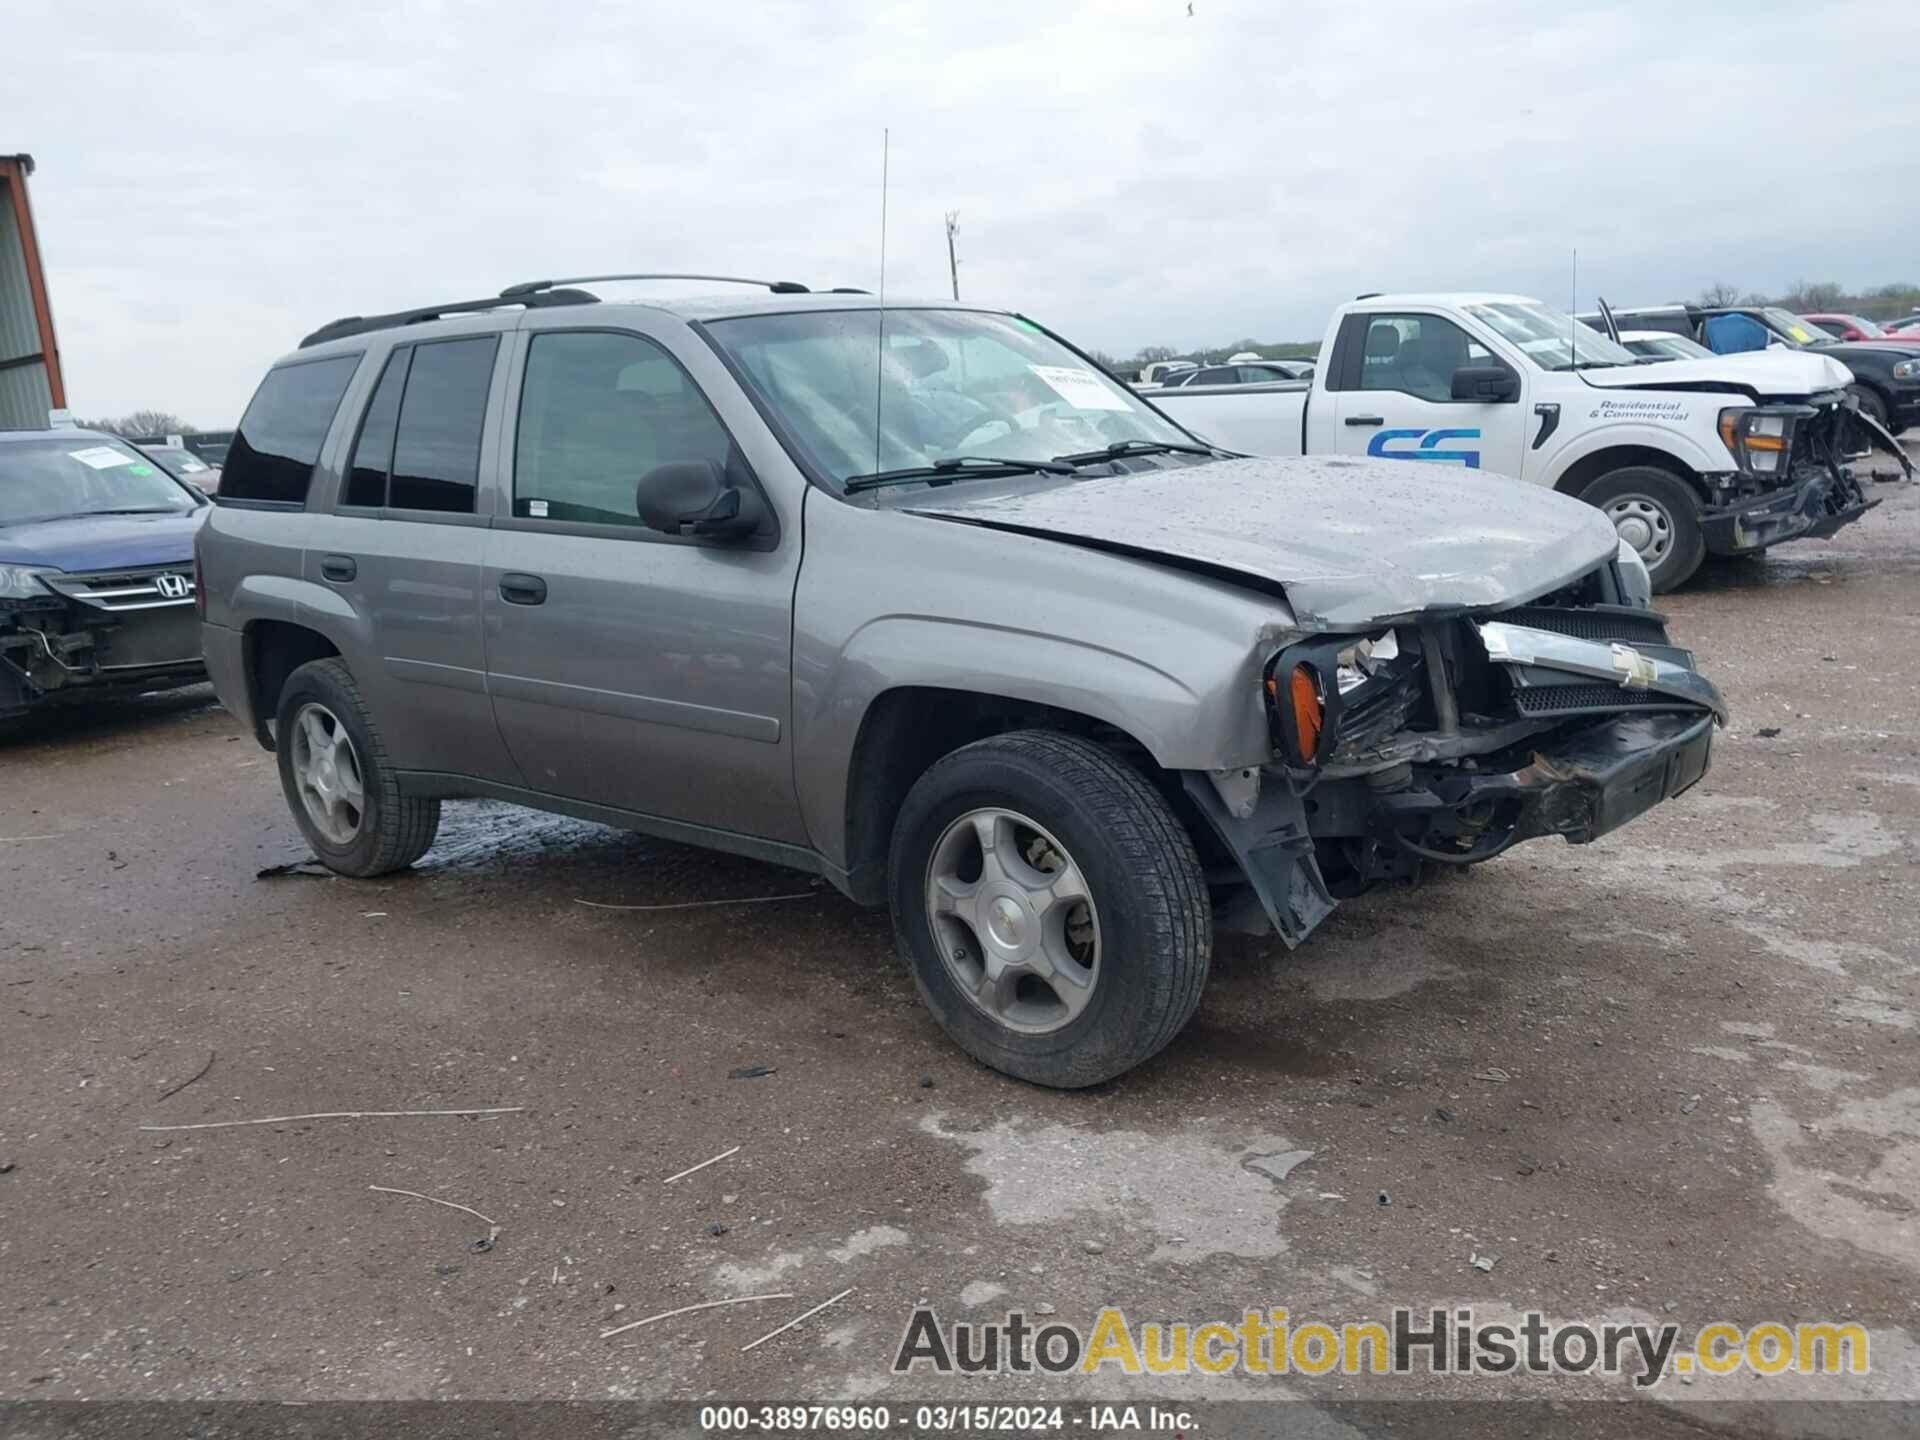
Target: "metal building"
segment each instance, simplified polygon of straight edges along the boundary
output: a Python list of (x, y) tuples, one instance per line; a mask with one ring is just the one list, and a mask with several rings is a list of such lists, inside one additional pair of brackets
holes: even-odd
[(31, 156), (0, 154), (0, 429), (48, 428), (50, 410), (67, 406), (51, 311), (28, 195), (27, 178), (35, 168)]

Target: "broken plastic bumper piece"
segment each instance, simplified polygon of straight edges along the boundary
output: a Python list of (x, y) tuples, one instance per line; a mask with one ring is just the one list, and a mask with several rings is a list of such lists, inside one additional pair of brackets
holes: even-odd
[(1849, 474), (1821, 471), (1790, 487), (1759, 498), (1701, 511), (1701, 527), (1707, 550), (1716, 555), (1734, 555), (1762, 549), (1787, 540), (1830, 536), (1880, 503), (1878, 499), (1867, 499), (1859, 482)]
[(1695, 707), (1709, 711), (1719, 723), (1726, 724), (1729, 709), (1715, 686), (1691, 667), (1687, 652), (1669, 646), (1631, 645), (1618, 641), (1588, 639), (1491, 620), (1474, 626), (1492, 662), (1512, 667), (1516, 686), (1564, 684), (1564, 676), (1574, 675), (1681, 702), (1676, 708)]

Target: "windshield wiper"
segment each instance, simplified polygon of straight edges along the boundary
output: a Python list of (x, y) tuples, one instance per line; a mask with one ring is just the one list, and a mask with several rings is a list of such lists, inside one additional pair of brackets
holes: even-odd
[(177, 507), (163, 507), (113, 508), (75, 512), (67, 518), (80, 518), (92, 516), (108, 516), (180, 513)]
[(943, 459), (927, 465), (908, 467), (850, 477), (843, 482), (844, 490), (849, 493), (918, 480), (934, 483), (950, 483), (964, 474), (981, 476), (1029, 473), (1073, 474), (1073, 465), (1058, 460), (1049, 461), (983, 456), (962, 456)]
[(1130, 455), (1166, 453), (1186, 453), (1212, 457), (1218, 452), (1207, 446), (1137, 439), (1115, 441), (1100, 450), (1055, 456), (1055, 460), (1067, 465), (1078, 466)]

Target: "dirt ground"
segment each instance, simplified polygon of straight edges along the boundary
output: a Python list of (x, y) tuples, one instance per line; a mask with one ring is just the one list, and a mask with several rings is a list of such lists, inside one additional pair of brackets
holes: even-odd
[[(60, 720), (0, 754), (0, 1398), (508, 1399), (1233, 1401), (1289, 1396), (1284, 1434), (1420, 1434), (1423, 1409), (1346, 1410), (1342, 1400), (1551, 1398), (1550, 1422), (1476, 1421), (1479, 1433), (1873, 1433), (1877, 1409), (1721, 1411), (1700, 1402), (1920, 1398), (1920, 991), (1920, 487), (1908, 487), (1840, 537), (1709, 570), (1663, 605), (1735, 710), (1700, 787), (1590, 848), (1537, 841), (1463, 878), (1347, 904), (1304, 949), (1223, 937), (1200, 1015), (1162, 1057), (1115, 1083), (1078, 1095), (1028, 1089), (972, 1064), (933, 1028), (893, 952), (887, 920), (788, 872), (494, 804), (449, 805), (438, 845), (414, 872), (374, 883), (255, 873), (305, 854), (267, 758), (203, 690)], [(950, 1319), (1038, 1313), (1087, 1327), (1102, 1305), (1194, 1323), (1279, 1304), (1301, 1321), (1383, 1318), (1393, 1305), (1675, 1322), (1856, 1319), (1873, 1333), (1870, 1376), (1670, 1380), (1644, 1391), (1623, 1378), (892, 1376), (888, 1366), (918, 1301)], [(495, 1116), (348, 1119), (165, 1133), (139, 1127), (334, 1111), (521, 1107)], [(793, 1297), (697, 1313), (605, 1340), (600, 1331), (672, 1307), (771, 1291)], [(794, 895), (768, 903), (647, 913), (594, 907)], [(748, 1354), (743, 1344), (851, 1286), (839, 1304)], [(369, 1186), (412, 1190), (475, 1208), (501, 1227), (489, 1252), (480, 1219)], [(1200, 1434), (1279, 1426), (1230, 1409)], [(728, 1157), (668, 1186), (664, 1178), (726, 1150)]]

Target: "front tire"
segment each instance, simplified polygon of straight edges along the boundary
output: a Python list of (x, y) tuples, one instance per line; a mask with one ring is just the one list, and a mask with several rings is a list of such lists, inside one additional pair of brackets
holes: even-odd
[(378, 730), (345, 662), (332, 658), (305, 663), (293, 672), (283, 688), (278, 706), (275, 740), (279, 772), (288, 805), (316, 856), (333, 872), (356, 878), (373, 877), (406, 868), (423, 855), (434, 841), (440, 818), (440, 801), (402, 796)]
[(1889, 410), (1885, 402), (1876, 391), (1857, 383), (1847, 387), (1848, 393), (1854, 397), (1860, 412), (1880, 425), (1885, 429), (1888, 425)]
[(911, 789), (896, 821), (888, 866), (897, 945), (933, 1017), (964, 1050), (995, 1070), (1057, 1089), (1091, 1086), (1130, 1070), (1166, 1046), (1196, 1009), (1211, 961), (1212, 921), (1207, 888), (1191, 840), (1165, 800), (1139, 771), (1089, 740), (1031, 729), (975, 742), (938, 760)]
[(1600, 509), (1613, 523), (1621, 538), (1634, 548), (1646, 564), (1654, 593), (1666, 593), (1680, 586), (1698, 570), (1706, 554), (1699, 518), (1699, 500), (1690, 487), (1671, 473), (1653, 466), (1626, 466), (1601, 475), (1581, 490), (1579, 497)]

